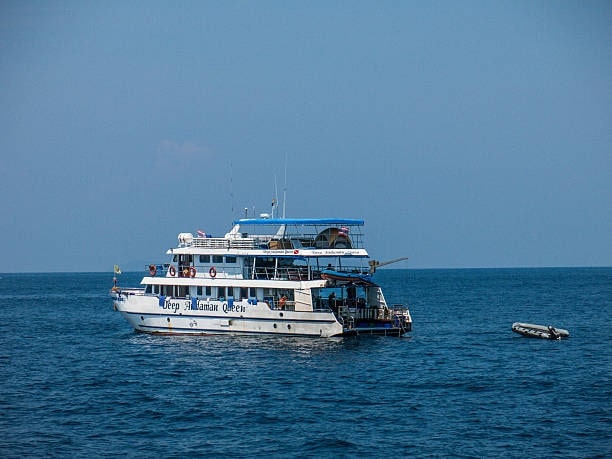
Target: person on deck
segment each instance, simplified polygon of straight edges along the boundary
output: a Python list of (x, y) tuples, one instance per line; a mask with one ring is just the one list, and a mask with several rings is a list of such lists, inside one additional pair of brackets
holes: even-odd
[(329, 295), (328, 300), (328, 306), (335, 312), (333, 313), (337, 313), (337, 308), (336, 297), (335, 292), (333, 292)]
[(548, 326), (548, 330), (550, 334), (550, 339), (556, 340), (561, 338), (559, 334), (554, 327), (550, 326)]

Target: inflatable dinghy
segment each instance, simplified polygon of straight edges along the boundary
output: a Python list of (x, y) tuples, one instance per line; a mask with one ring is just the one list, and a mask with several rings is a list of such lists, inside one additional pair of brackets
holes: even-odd
[(557, 340), (569, 337), (569, 332), (564, 329), (556, 328), (551, 326), (547, 326), (515, 322), (512, 326), (512, 331), (524, 336), (545, 339), (550, 339)]

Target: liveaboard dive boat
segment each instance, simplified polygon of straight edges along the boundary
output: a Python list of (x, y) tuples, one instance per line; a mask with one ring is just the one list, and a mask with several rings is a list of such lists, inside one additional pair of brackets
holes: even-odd
[(515, 322), (512, 326), (512, 331), (521, 335), (529, 337), (545, 339), (559, 340), (563, 338), (568, 338), (569, 334), (568, 330), (558, 328), (551, 326), (547, 326), (525, 323)]
[(404, 259), (398, 259), (383, 263), (371, 260), (363, 244), (364, 220), (331, 218), (314, 219), (270, 218), (264, 214), (261, 218), (245, 218), (234, 221), (232, 230), (223, 237), (212, 237), (198, 229), (197, 234), (179, 233), (178, 246), (167, 251), (170, 263), (148, 265), (140, 288), (121, 288), (116, 282), (111, 291), (115, 309), (120, 312), (136, 331), (157, 334), (263, 334), (329, 337), (367, 334), (401, 336), (411, 330), (412, 322), (408, 308), (401, 304), (388, 305), (381, 288), (373, 279), (377, 267)]

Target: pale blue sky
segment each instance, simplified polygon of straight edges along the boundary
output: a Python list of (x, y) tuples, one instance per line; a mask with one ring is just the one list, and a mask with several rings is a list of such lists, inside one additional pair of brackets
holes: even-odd
[(165, 261), (164, 251), (175, 244), (178, 232), (201, 230), (221, 236), (245, 207), (268, 212), (276, 181), (281, 194), (287, 157), (287, 216), (365, 218), (370, 255), (381, 260), (408, 255), (401, 268), (457, 267), (612, 266), (612, 27), (612, 3), (605, 1), (352, 1), (348, 2), (226, 1), (221, 2), (79, 1), (0, 1), (0, 244), (6, 265), (0, 271), (110, 271), (116, 262), (126, 269), (141, 268), (144, 263)]

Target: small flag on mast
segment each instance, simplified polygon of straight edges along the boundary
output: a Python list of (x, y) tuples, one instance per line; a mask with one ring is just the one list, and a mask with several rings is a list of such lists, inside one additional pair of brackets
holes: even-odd
[(114, 273), (117, 274), (121, 274), (121, 270), (119, 266), (120, 265), (114, 265)]

